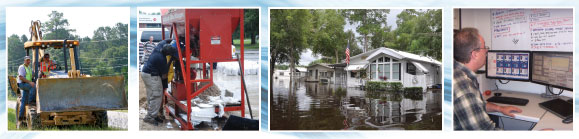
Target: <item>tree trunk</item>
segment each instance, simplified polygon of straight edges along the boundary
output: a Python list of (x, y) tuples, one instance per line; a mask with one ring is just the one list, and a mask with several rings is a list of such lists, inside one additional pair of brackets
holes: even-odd
[[(273, 93), (273, 83), (274, 79), (273, 78), (275, 77), (273, 77), (275, 69), (274, 66), (275, 68), (275, 64), (276, 60), (273, 58), (271, 58), (270, 63), (270, 73), (269, 80), (270, 78), (269, 83), (270, 83), (269, 88), (270, 96), (273, 96), (272, 91)], [(274, 54), (273, 52), (272, 54)]]
[(367, 34), (364, 34), (364, 48), (363, 52), (366, 52), (367, 50), (367, 40), (368, 38)]
[(250, 39), (251, 37), (251, 42), (252, 46), (254, 44), (256, 44), (256, 38), (254, 37), (256, 37), (254, 33), (251, 33)]
[(290, 52), (289, 56), (290, 60), (290, 82), (293, 78), (293, 74), (295, 66), (294, 57), (293, 52), (294, 54), (294, 49), (291, 49), (292, 48), (296, 48), (293, 46), (293, 42), (290, 41), (290, 46), (289, 44), (290, 48)]
[(339, 63), (338, 53), (338, 49), (335, 49), (335, 53), (336, 63)]
[[(274, 75), (273, 77), (275, 70), (276, 58), (275, 58), (277, 55), (277, 51), (275, 50), (271, 50), (271, 56), (274, 56), (270, 58), (270, 65), (269, 63), (270, 67), (269, 82), (270, 83), (269, 88), (270, 96), (273, 96), (273, 87)], [(271, 49), (271, 45), (270, 48), (268, 49)]]

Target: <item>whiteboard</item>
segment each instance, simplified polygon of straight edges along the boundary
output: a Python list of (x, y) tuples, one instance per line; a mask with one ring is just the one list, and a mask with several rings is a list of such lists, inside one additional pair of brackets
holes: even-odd
[(491, 22), (492, 34), (491, 49), (496, 50), (516, 50), (539, 51), (573, 51), (573, 9), (491, 9)]

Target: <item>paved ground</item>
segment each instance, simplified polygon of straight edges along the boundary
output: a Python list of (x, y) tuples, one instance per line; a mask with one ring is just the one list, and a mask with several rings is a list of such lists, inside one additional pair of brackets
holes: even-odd
[[(170, 116), (166, 115), (165, 123), (156, 126), (143, 122), (143, 119), (147, 113), (146, 108), (146, 91), (143, 82), (139, 75), (139, 122), (140, 130), (180, 130), (176, 122)], [(260, 114), (259, 109), (259, 98), (260, 94), (259, 89), (259, 75), (246, 75), (245, 78), (249, 99), (251, 106), (253, 115), (253, 119), (259, 119)], [(234, 91), (235, 96), (239, 98), (240, 84), (241, 84), (240, 76), (229, 76), (216, 72), (215, 71), (214, 84), (222, 90), (239, 90), (239, 91)], [(259, 61), (259, 51), (255, 50), (251, 51), (245, 51), (245, 60), (255, 61)], [(227, 112), (226, 115), (232, 115), (241, 116), (240, 111), (236, 111), (232, 112)], [(251, 118), (249, 108), (246, 104), (246, 112), (244, 117)], [(209, 128), (208, 130), (214, 130)]]
[[(151, 125), (142, 121), (147, 112), (146, 109), (146, 92), (143, 81), (139, 78), (139, 107), (139, 120), (141, 130), (179, 130), (177, 124), (170, 116), (166, 115), (167, 121), (161, 125), (155, 126)], [(251, 105), (251, 110), (253, 115), (253, 119), (259, 119), (260, 114), (259, 113), (259, 79), (258, 75), (246, 75), (245, 78), (248, 91), (249, 101)], [(240, 90), (240, 76), (229, 76), (222, 74), (218, 73), (214, 73), (214, 84), (222, 90), (226, 89), (229, 90)], [(226, 112), (226, 115), (232, 115), (241, 116), (240, 111), (235, 111), (231, 112)], [(249, 107), (246, 106), (246, 112), (244, 117), (251, 118), (250, 113)], [(234, 95), (239, 97), (240, 93), (236, 93), (239, 91), (235, 91)]]

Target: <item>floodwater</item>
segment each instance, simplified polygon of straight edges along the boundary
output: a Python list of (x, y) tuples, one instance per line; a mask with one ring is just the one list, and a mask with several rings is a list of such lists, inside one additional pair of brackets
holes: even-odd
[(294, 81), (290, 83), (290, 79), (274, 79), (273, 88), (271, 92), (270, 107), (270, 124), (271, 130), (442, 130), (442, 124), (441, 107), (442, 95), (440, 89), (436, 90), (428, 90), (427, 92), (414, 94), (408, 93), (368, 92), (355, 88), (345, 88), (340, 85), (315, 83), (311, 83), (302, 81)]

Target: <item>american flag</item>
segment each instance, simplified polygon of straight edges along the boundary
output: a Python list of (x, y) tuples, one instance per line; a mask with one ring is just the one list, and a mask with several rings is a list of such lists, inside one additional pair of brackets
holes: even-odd
[(348, 65), (350, 61), (350, 56), (349, 43), (349, 39), (348, 42), (346, 50), (345, 49), (346, 59), (345, 61)]

